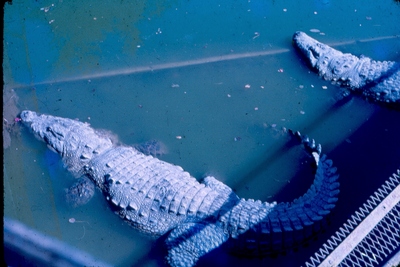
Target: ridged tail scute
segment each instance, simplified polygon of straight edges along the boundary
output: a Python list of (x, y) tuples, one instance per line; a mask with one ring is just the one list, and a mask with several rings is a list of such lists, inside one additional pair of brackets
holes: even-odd
[(337, 170), (333, 165), (331, 160), (327, 159), (326, 155), (321, 155), (321, 146), (298, 132), (288, 131), (303, 144), (306, 150), (315, 161), (315, 178), (313, 183), (307, 192), (302, 196), (289, 203), (271, 203), (249, 200), (240, 200), (241, 211), (234, 215), (235, 209), (240, 209), (236, 207), (232, 210), (230, 221), (238, 221), (236, 234), (228, 247), (236, 254), (241, 254), (245, 256), (259, 256), (281, 251), (293, 247), (299, 246), (316, 234), (326, 222), (324, 218), (330, 213), (338, 199), (339, 189)]

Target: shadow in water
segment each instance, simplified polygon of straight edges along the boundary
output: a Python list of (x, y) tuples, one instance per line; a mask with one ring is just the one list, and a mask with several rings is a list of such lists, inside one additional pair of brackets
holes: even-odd
[[(270, 262), (274, 266), (283, 266), (293, 262), (293, 257), (284, 255), (296, 255), (296, 261), (298, 265), (306, 261), (348, 218), (354, 211), (359, 208), (370, 195), (389, 178), (394, 171), (400, 167), (400, 138), (400, 128), (396, 122), (400, 122), (400, 113), (390, 109), (378, 107), (372, 117), (348, 138), (352, 143), (344, 142), (331, 151), (329, 155), (339, 169), (341, 188), (339, 200), (330, 217), (329, 224), (318, 236), (317, 240), (308, 246), (300, 248), (301, 253), (289, 252), (291, 253), (280, 252), (281, 256), (277, 258), (265, 258), (264, 264)], [(233, 259), (224, 253), (224, 245), (211, 251), (200, 259), (198, 266), (217, 266)], [(264, 162), (252, 169), (246, 177), (236, 186), (241, 186), (244, 180), (252, 177), (270, 164), (268, 160), (273, 160), (292, 146), (290, 142), (284, 147), (277, 148), (273, 155)], [(337, 103), (313, 122), (306, 128), (316, 128), (327, 116), (346, 103), (348, 99)], [(158, 239), (156, 248), (151, 252), (156, 258), (163, 257), (166, 250), (161, 248), (166, 237)], [(282, 198), (281, 194), (290, 195), (299, 188), (288, 188), (277, 194), (276, 199)], [(304, 172), (299, 172), (292, 180), (303, 179)], [(216, 213), (207, 218), (209, 224), (213, 223)], [(202, 227), (208, 227), (206, 222)], [(191, 235), (190, 231), (184, 234)], [(210, 261), (216, 264), (210, 265)]]
[[(306, 191), (300, 204), (278, 204), (269, 209), (262, 218), (257, 218), (257, 222), (251, 224), (251, 220), (244, 222), (250, 224), (249, 229), (244, 233), (239, 234), (237, 239), (227, 244), (229, 237), (228, 233), (223, 233), (223, 228), (214, 229), (213, 227), (222, 216), (229, 215), (227, 228), (233, 227), (235, 233), (238, 227), (233, 219), (242, 214), (237, 214), (231, 213), (236, 205), (240, 205), (239, 200), (235, 193), (231, 192), (222, 207), (199, 222), (187, 227), (182, 230), (178, 230), (182, 225), (172, 230), (160, 239), (169, 243), (169, 250), (180, 249), (183, 245), (188, 250), (175, 252), (175, 255), (182, 253), (188, 254), (190, 250), (199, 248), (208, 253), (221, 246), (225, 248), (234, 248), (244, 256), (248, 253), (257, 257), (260, 251), (265, 255), (285, 253), (286, 249), (293, 247), (299, 248), (317, 233), (326, 222), (320, 215), (320, 211), (328, 211), (332, 208), (322, 207), (318, 207), (316, 211), (309, 203), (314, 203), (315, 198), (319, 199), (323, 199), (327, 202), (336, 195), (330, 196), (330, 192), (336, 191), (337, 187), (331, 185), (337, 180), (329, 178), (335, 176), (335, 172), (328, 174), (333, 170), (329, 167), (318, 167), (324, 170), (315, 176), (314, 187), (319, 188), (319, 184), (324, 183), (328, 189), (318, 189), (314, 195), (313, 191)], [(294, 229), (290, 231), (285, 229), (285, 217), (289, 222), (289, 227)], [(158, 245), (158, 248), (153, 250), (152, 254), (159, 254), (160, 250)], [(301, 225), (300, 229), (295, 229), (295, 220)], [(262, 234), (262, 228), (271, 234)], [(301, 209), (301, 213), (308, 219), (303, 218), (297, 209)], [(316, 151), (306, 145), (306, 150)], [(285, 210), (293, 205), (294, 209), (290, 209), (291, 212)], [(325, 161), (321, 159), (321, 166), (325, 166)], [(243, 205), (239, 210), (247, 208)], [(257, 204), (252, 209), (257, 210)], [(255, 240), (250, 243), (245, 240)], [(278, 226), (279, 231), (273, 230)], [(174, 233), (176, 230), (180, 234)], [(229, 222), (233, 223), (232, 227)]]

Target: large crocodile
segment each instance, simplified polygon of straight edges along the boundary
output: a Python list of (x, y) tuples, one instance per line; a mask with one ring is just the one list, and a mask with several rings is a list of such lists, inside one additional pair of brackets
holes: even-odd
[(292, 135), (299, 138), (312, 158), (316, 168), (314, 181), (310, 189), (302, 196), (290, 203), (271, 203), (241, 199), (226, 185), (211, 176), (206, 177), (201, 184), (181, 167), (160, 160), (150, 155), (145, 155), (133, 147), (117, 145), (103, 132), (94, 130), (88, 124), (74, 120), (36, 113), (32, 111), (23, 111), (20, 115), (22, 121), (35, 135), (38, 139), (45, 142), (49, 148), (59, 154), (68, 170), (77, 177), (84, 176), (90, 179), (103, 193), (116, 213), (132, 226), (142, 232), (156, 237), (165, 235), (168, 252), (166, 259), (171, 266), (192, 266), (203, 255), (226, 242), (231, 249), (253, 256), (265, 254), (272, 249), (281, 249), (300, 243), (318, 231), (324, 218), (334, 207), (339, 193), (336, 170), (331, 161), (321, 154), (321, 146), (298, 133)]
[(382, 103), (396, 108), (400, 108), (400, 63), (392, 61), (376, 61), (365, 56), (357, 57), (348, 53), (343, 53), (325, 44), (321, 43), (304, 33), (299, 31), (293, 35), (293, 41), (294, 45), (306, 58), (311, 67), (317, 71), (319, 75), (325, 79), (333, 82), (351, 91), (361, 94), (370, 100)]

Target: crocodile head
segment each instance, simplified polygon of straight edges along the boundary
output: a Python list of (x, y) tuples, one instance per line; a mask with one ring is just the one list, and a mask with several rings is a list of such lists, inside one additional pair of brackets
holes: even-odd
[(357, 71), (359, 65), (364, 62), (355, 56), (347, 53), (343, 53), (325, 44), (321, 43), (302, 32), (298, 31), (293, 36), (293, 43), (295, 47), (306, 59), (313, 69), (317, 71), (321, 77), (330, 81), (347, 86), (357, 88), (363, 86), (362, 76), (361, 78)]
[(65, 138), (71, 127), (71, 122), (67, 123), (68, 127), (67, 128), (65, 123), (63, 123), (63, 119), (56, 117), (44, 115), (40, 115), (35, 112), (26, 110), (21, 112), (20, 116), (23, 123), (28, 127), (38, 140), (45, 142), (50, 149), (55, 152), (61, 155), (65, 152)]
[(89, 127), (89, 124), (75, 120), (47, 115), (43, 114), (39, 114), (35, 112), (26, 110), (21, 112), (20, 117), (22, 121), (34, 134), (37, 139), (46, 143), (49, 149), (59, 154), (68, 168), (73, 174), (78, 176), (81, 172), (84, 165), (94, 157), (113, 146), (112, 142), (109, 136), (100, 133)]
[(308, 60), (312, 67), (318, 69), (319, 71), (334, 67), (331, 65), (339, 58), (346, 56), (346, 57), (350, 54), (345, 54), (325, 44), (321, 43), (309, 36), (304, 32), (298, 31), (293, 36), (293, 41), (294, 45)]

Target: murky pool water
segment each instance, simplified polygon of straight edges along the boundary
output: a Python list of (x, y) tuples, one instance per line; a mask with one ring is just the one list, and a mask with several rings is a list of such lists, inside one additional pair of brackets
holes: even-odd
[[(261, 259), (239, 259), (217, 250), (200, 261), (198, 266), (215, 266), (235, 263), (240, 265), (257, 264), (272, 266), (300, 266), (400, 164), (400, 113), (370, 104), (357, 97), (342, 105), (336, 105), (339, 89), (312, 74), (294, 51), (291, 41), (292, 34), (299, 29), (343, 51), (366, 55), (375, 59), (400, 61), (400, 44), (399, 31), (400, 5), (394, 1), (343, 1), (315, 0), (301, 5), (296, 1), (250, 1), (148, 1), (104, 3), (99, 4), (95, 1), (71, 2), (12, 3), (5, 8), (4, 55), (4, 91), (13, 89), (18, 99), (16, 107), (89, 122), (93, 127), (112, 130), (124, 144), (133, 144), (153, 139), (162, 141), (168, 148), (168, 154), (162, 156), (162, 160), (179, 165), (199, 179), (209, 173), (233, 188), (240, 197), (274, 201), (289, 201), (303, 194), (312, 182), (312, 177), (304, 177), (304, 154), (300, 148), (285, 150), (286, 139), (280, 128), (285, 127), (300, 131), (316, 139), (338, 168), (341, 175), (341, 196), (330, 225), (318, 240), (293, 255)], [(116, 266), (157, 266), (163, 262), (163, 253), (157, 243), (137, 233), (115, 216), (99, 192), (87, 205), (74, 209), (68, 208), (63, 198), (64, 190), (73, 183), (73, 178), (46, 152), (46, 148), (23, 129), (14, 128), (9, 148), (4, 149), (4, 215), (16, 219), (42, 232), (62, 240)], [(14, 111), (10, 106), (4, 105), (4, 113)]]

